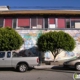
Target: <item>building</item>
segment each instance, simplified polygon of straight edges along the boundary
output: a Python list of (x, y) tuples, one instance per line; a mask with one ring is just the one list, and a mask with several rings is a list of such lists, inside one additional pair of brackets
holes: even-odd
[(61, 29), (70, 28), (74, 29), (75, 28), (79, 28), (80, 22), (79, 24), (80, 20), (80, 11), (78, 10), (3, 10), (5, 11), (0, 11), (0, 27), (4, 27), (9, 26), (16, 29)]
[(59, 56), (58, 57), (57, 59), (65, 58), (65, 56), (69, 57), (70, 56), (80, 55), (80, 10), (3, 10), (5, 11), (0, 11), (0, 27), (6, 27), (8, 26), (15, 29), (23, 38), (25, 42), (24, 43), (20, 49), (20, 50), (27, 49), (31, 51), (33, 52), (31, 53), (37, 54), (39, 53), (35, 47), (36, 47), (36, 41), (37, 39), (41, 34), (51, 30), (53, 31), (56, 30), (62, 30), (68, 33), (75, 39), (76, 43), (76, 47), (73, 52), (63, 52), (63, 54)]

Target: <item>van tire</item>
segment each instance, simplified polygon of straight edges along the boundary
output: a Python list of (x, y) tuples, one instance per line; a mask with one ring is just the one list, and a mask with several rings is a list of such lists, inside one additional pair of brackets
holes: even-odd
[(19, 66), (17, 68), (19, 72), (26, 72), (28, 70), (28, 66), (24, 63), (23, 63), (19, 64)]

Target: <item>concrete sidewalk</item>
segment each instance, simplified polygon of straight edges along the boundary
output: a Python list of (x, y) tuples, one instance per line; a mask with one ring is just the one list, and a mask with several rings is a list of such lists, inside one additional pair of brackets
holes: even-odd
[(43, 63), (38, 66), (34, 66), (35, 69), (50, 69), (55, 66), (57, 65), (47, 65)]

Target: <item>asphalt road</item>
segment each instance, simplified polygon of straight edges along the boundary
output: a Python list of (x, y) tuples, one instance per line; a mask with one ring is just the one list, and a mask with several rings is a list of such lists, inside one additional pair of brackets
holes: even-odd
[(30, 70), (24, 73), (17, 72), (13, 69), (0, 69), (0, 80), (73, 80), (73, 74), (76, 72), (78, 72), (79, 74), (80, 71), (75, 71), (74, 69), (64, 69), (60, 67), (54, 67), (51, 69), (36, 69)]

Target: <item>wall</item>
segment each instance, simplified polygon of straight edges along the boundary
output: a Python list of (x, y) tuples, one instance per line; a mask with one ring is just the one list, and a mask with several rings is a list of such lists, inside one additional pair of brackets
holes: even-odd
[[(48, 32), (51, 30), (16, 30), (23, 38), (25, 42), (24, 43), (20, 49), (20, 50), (27, 49), (25, 50), (29, 50), (34, 54), (39, 55), (40, 52), (38, 51), (36, 47), (36, 43), (38, 38), (42, 33)], [(69, 34), (73, 37), (76, 42), (76, 45), (75, 49), (71, 52), (63, 51), (57, 56), (56, 60), (63, 59), (71, 58), (72, 57), (76, 56), (80, 56), (80, 30), (62, 30), (65, 32)], [(51, 58), (49, 59), (53, 59), (52, 55), (51, 54), (46, 57), (49, 57)], [(47, 53), (52, 53), (50, 52), (45, 52), (45, 58), (46, 56)], [(55, 30), (58, 31), (60, 30)], [(53, 29), (52, 31), (54, 31)], [(50, 57), (50, 56), (51, 56), (52, 57)]]

